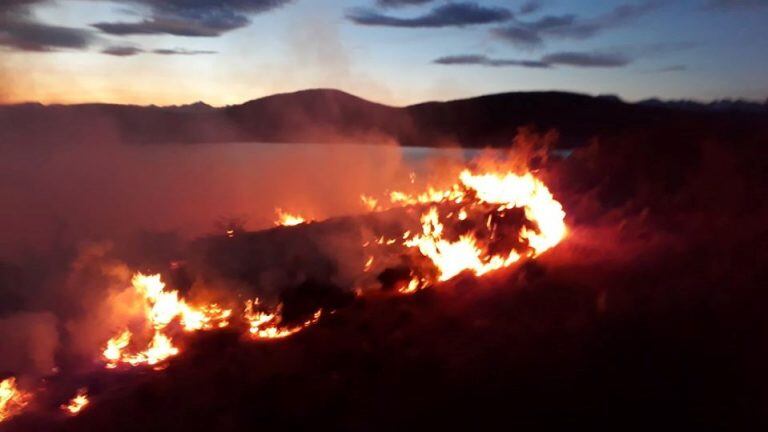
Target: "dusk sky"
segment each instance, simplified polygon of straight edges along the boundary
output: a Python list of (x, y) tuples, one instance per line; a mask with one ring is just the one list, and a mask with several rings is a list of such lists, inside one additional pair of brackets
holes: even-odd
[(768, 97), (768, 0), (489, 0), (483, 1), (397, 0), (0, 0), (0, 99), (5, 102), (38, 101), (49, 103), (105, 102), (166, 105), (203, 101), (213, 105), (235, 104), (274, 93), (321, 87), (337, 88), (374, 101), (396, 105), (509, 91), (564, 90), (595, 94), (612, 93), (631, 101), (648, 98), (712, 100), (722, 98), (743, 98), (762, 101)]

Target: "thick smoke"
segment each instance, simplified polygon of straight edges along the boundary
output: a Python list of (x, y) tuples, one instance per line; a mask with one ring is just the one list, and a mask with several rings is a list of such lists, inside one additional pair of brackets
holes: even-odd
[[(134, 271), (156, 272), (168, 270), (173, 261), (181, 261), (181, 274), (165, 274), (173, 287), (182, 289), (188, 298), (210, 298), (222, 290), (245, 296), (259, 295), (272, 302), (281, 302), (284, 290), (297, 306), (302, 304), (294, 289), (318, 291), (318, 284), (348, 294), (357, 279), (365, 257), (360, 247), (366, 226), (344, 222), (341, 229), (264, 234), (263, 249), (227, 250), (222, 263), (210, 259), (213, 241), (188, 242), (203, 235), (226, 240), (225, 231), (234, 220), (238, 229), (257, 231), (274, 227), (276, 207), (299, 213), (311, 220), (366, 213), (360, 194), (384, 194), (388, 188), (409, 188), (411, 167), (404, 163), (402, 150), (385, 142), (378, 146), (229, 144), (142, 146), (121, 144), (107, 124), (97, 119), (86, 142), (74, 142), (64, 136), (59, 143), (31, 143), (27, 146), (1, 144), (3, 156), (0, 160), (0, 223), (5, 233), (0, 240), (0, 336), (0, 354), (4, 354), (0, 369), (19, 374), (47, 374), (55, 366), (75, 368), (90, 366), (107, 339), (142, 316), (141, 303), (129, 285)], [(226, 270), (241, 264), (253, 278), (233, 277)], [(425, 168), (437, 163), (426, 157), (419, 164)], [(318, 302), (337, 301), (322, 294)], [(242, 307), (241, 298), (233, 306)]]

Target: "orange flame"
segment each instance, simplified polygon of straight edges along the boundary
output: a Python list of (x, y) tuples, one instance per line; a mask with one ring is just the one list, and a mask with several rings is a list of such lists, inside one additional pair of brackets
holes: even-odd
[(273, 223), (278, 226), (294, 226), (302, 224), (307, 222), (307, 219), (297, 214), (293, 214), (286, 212), (279, 208), (276, 208), (275, 212), (277, 216), (277, 220)]
[(282, 325), (281, 304), (272, 312), (255, 311), (255, 307), (259, 305), (259, 299), (252, 301), (250, 300), (246, 301), (244, 316), (249, 325), (249, 332), (251, 336), (257, 339), (278, 339), (287, 337), (297, 333), (318, 322), (322, 314), (322, 310), (318, 310), (311, 318), (299, 325), (290, 327)]
[(440, 222), (436, 207), (432, 207), (429, 212), (422, 215), (423, 235), (417, 235), (413, 239), (405, 241), (405, 245), (411, 247), (417, 247), (423, 255), (431, 259), (440, 272), (439, 281), (448, 280), (465, 270), (470, 270), (478, 276), (497, 269), (508, 266), (521, 258), (514, 250), (506, 257), (496, 255), (488, 257), (483, 249), (478, 246), (475, 237), (471, 234), (462, 235), (457, 242), (451, 242), (442, 238), (443, 226)]
[[(414, 196), (395, 191), (390, 193), (390, 199), (393, 203), (406, 205), (447, 203), (466, 204), (458, 212), (457, 219), (464, 222), (468, 217), (468, 208), (476, 204), (492, 205), (496, 214), (512, 208), (522, 208), (527, 219), (536, 225), (536, 230), (523, 227), (519, 234), (520, 240), (524, 240), (530, 249), (528, 256), (538, 256), (558, 244), (566, 236), (565, 214), (561, 205), (542, 182), (529, 173), (518, 175), (511, 172), (474, 174), (465, 169), (459, 176), (459, 182), (444, 191), (430, 187), (425, 193)], [(422, 233), (411, 237), (407, 232), (403, 237), (405, 246), (417, 248), (422, 255), (430, 259), (439, 272), (438, 281), (449, 280), (465, 270), (479, 276), (509, 266), (523, 257), (514, 249), (502, 254), (490, 254), (485, 246), (481, 246), (473, 232), (462, 234), (455, 242), (444, 239), (444, 227), (436, 207), (432, 206), (421, 218)], [(427, 285), (424, 280), (415, 276), (406, 288), (399, 290), (406, 293), (413, 292)], [(493, 236), (493, 217), (489, 215), (485, 224)]]
[(19, 389), (14, 377), (10, 377), (0, 382), (0, 423), (11, 418), (21, 413), (31, 400), (32, 395)]
[(80, 389), (72, 399), (67, 403), (60, 406), (61, 409), (70, 415), (77, 415), (90, 403), (88, 395), (86, 389)]
[(128, 364), (134, 366), (142, 364), (155, 365), (178, 354), (180, 350), (174, 345), (170, 336), (164, 332), (173, 320), (178, 320), (183, 330), (188, 332), (228, 327), (232, 311), (221, 307), (215, 303), (198, 307), (193, 307), (180, 298), (178, 291), (168, 291), (159, 274), (149, 276), (138, 273), (132, 278), (132, 286), (145, 300), (146, 322), (153, 332), (152, 338), (144, 350), (133, 353), (126, 352), (131, 342), (132, 334), (129, 330), (125, 330), (108, 341), (102, 355), (106, 362), (106, 368), (115, 368), (121, 363)]

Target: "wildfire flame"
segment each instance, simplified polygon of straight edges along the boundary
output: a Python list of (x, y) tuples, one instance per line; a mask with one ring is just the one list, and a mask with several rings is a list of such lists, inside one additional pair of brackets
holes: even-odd
[(322, 314), (322, 310), (318, 310), (312, 317), (299, 325), (293, 326), (283, 326), (281, 313), (282, 305), (278, 305), (275, 311), (269, 312), (258, 311), (254, 309), (259, 305), (259, 299), (246, 301), (245, 308), (244, 317), (249, 324), (249, 332), (252, 337), (259, 339), (278, 339), (290, 336), (318, 322)]
[(90, 403), (86, 389), (80, 389), (72, 399), (67, 403), (60, 406), (61, 409), (70, 415), (77, 415)]
[(31, 399), (31, 394), (23, 391), (18, 388), (15, 377), (10, 377), (0, 382), (0, 423), (20, 413), (29, 403)]
[(293, 214), (286, 212), (279, 208), (276, 208), (275, 212), (277, 216), (277, 220), (273, 223), (278, 226), (294, 226), (302, 224), (307, 222), (307, 219), (297, 214)]
[[(389, 192), (389, 208), (409, 206), (420, 211), (420, 229), (410, 229), (369, 238), (362, 246), (370, 247), (364, 260), (363, 269), (371, 279), (374, 270), (388, 266), (388, 256), (374, 255), (383, 249), (388, 253), (406, 248), (422, 256), (407, 263), (405, 277), (397, 276), (400, 293), (411, 294), (437, 282), (449, 280), (466, 271), (480, 276), (505, 267), (526, 258), (535, 258), (560, 243), (567, 233), (563, 208), (543, 182), (529, 172), (518, 174), (511, 171), (474, 173), (464, 169), (453, 184), (445, 188), (427, 187), (425, 192), (414, 195), (399, 191)], [(106, 367), (112, 369), (122, 366), (159, 365), (181, 352), (173, 340), (181, 334), (229, 327), (234, 312), (216, 303), (193, 304), (182, 297), (179, 291), (168, 289), (159, 274), (151, 275), (136, 273), (131, 280), (131, 286), (143, 304), (143, 321), (122, 329), (106, 342), (101, 355)], [(317, 323), (324, 313), (320, 308), (307, 320), (298, 324), (283, 323), (282, 304), (270, 309), (261, 306), (258, 299), (246, 301), (241, 315), (236, 318), (247, 325), (249, 335), (256, 340), (279, 339), (293, 335)], [(16, 379), (12, 377), (0, 382), (0, 423), (18, 414), (30, 403), (33, 395), (17, 388)], [(87, 389), (82, 388), (60, 408), (69, 415), (77, 415), (90, 404)], [(284, 212), (278, 208), (276, 225), (292, 226), (309, 222), (303, 216)], [(371, 211), (387, 210), (387, 200), (363, 195), (362, 202)], [(236, 230), (227, 229), (226, 237), (234, 237)], [(416, 181), (412, 173), (411, 184)]]
[(177, 319), (183, 330), (188, 332), (228, 327), (232, 311), (228, 309), (224, 309), (215, 303), (198, 307), (192, 306), (179, 297), (179, 292), (167, 290), (159, 274), (149, 276), (138, 272), (132, 279), (132, 286), (145, 301), (145, 316), (147, 325), (152, 329), (152, 337), (145, 349), (137, 352), (127, 352), (133, 336), (130, 330), (125, 330), (108, 341), (102, 355), (106, 362), (107, 368), (114, 368), (122, 363), (134, 366), (142, 364), (155, 365), (178, 354), (179, 350), (173, 343), (172, 339), (166, 332), (169, 325)]
[[(465, 271), (470, 271), (478, 276), (509, 266), (524, 257), (536, 257), (558, 244), (566, 236), (565, 213), (561, 205), (542, 182), (530, 173), (519, 175), (512, 172), (475, 174), (465, 169), (458, 177), (458, 182), (449, 188), (441, 190), (431, 187), (424, 193), (412, 195), (397, 191), (390, 192), (390, 201), (397, 205), (417, 205), (430, 204), (429, 209), (421, 215), (422, 233), (411, 236), (407, 231), (403, 236), (403, 245), (415, 248), (424, 256), (430, 259), (438, 271), (438, 281), (446, 281)], [(534, 225), (535, 229), (523, 226), (520, 231), (518, 240), (527, 245), (528, 250), (522, 254), (513, 248), (491, 254), (489, 246), (496, 236), (496, 220), (503, 217), (505, 212), (512, 209), (522, 209), (527, 220)], [(466, 221), (473, 212), (483, 214), (491, 209), (484, 221), (488, 234), (488, 241), (480, 241), (473, 230), (462, 234), (455, 240), (448, 240), (445, 235), (445, 226), (439, 214), (437, 204), (451, 204), (463, 206), (457, 211), (449, 213), (448, 217), (454, 217), (459, 221)], [(399, 290), (407, 294), (428, 285), (429, 281), (414, 275), (408, 286)]]

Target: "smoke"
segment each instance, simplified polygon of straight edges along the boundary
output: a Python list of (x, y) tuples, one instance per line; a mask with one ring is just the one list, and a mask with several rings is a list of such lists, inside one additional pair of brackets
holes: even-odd
[[(389, 188), (407, 188), (413, 164), (406, 163), (402, 149), (384, 141), (375, 146), (329, 145), (228, 144), (143, 146), (122, 144), (109, 122), (94, 116), (83, 141), (68, 137), (49, 137), (26, 146), (2, 144), (0, 163), (0, 224), (6, 234), (0, 238), (0, 334), (0, 353), (9, 352), (0, 369), (29, 376), (49, 373), (54, 366), (71, 370), (92, 366), (107, 339), (142, 318), (142, 303), (129, 284), (134, 271), (155, 272), (166, 271), (174, 260), (182, 263), (181, 274), (165, 274), (172, 287), (182, 289), (186, 298), (210, 298), (221, 294), (237, 308), (243, 305), (235, 294), (286, 303), (286, 314), (300, 319), (305, 304), (335, 306), (346, 302), (364, 263), (363, 232), (371, 229), (356, 222), (344, 222), (334, 231), (308, 225), (309, 232), (284, 230), (266, 231), (260, 247), (230, 250), (211, 261), (217, 239), (226, 241), (223, 220), (239, 220), (240, 228), (255, 231), (274, 228), (275, 207), (299, 213), (311, 220), (365, 213), (360, 194), (385, 194)], [(415, 166), (427, 167), (437, 163), (427, 157)], [(197, 237), (210, 235), (215, 241), (189, 242)], [(314, 292), (307, 304), (305, 292)]]
[(319, 146), (309, 147), (290, 145), (227, 144), (184, 146), (126, 146), (115, 143), (107, 136), (104, 141), (87, 144), (67, 143), (52, 147), (27, 146), (2, 149), (5, 155), (0, 162), (0, 200), (5, 204), (0, 211), (0, 223), (8, 234), (0, 240), (0, 257), (18, 257), (31, 250), (41, 251), (57, 249), (86, 240), (120, 239), (123, 245), (140, 233), (176, 233), (186, 239), (212, 232), (218, 220), (230, 217), (242, 218), (247, 229), (259, 229), (272, 226), (276, 207), (297, 212), (313, 220), (364, 211), (359, 195), (381, 191), (409, 177), (399, 149), (392, 147)]
[(40, 376), (52, 373), (56, 364), (54, 356), (59, 345), (59, 339), (56, 316), (48, 312), (22, 312), (0, 319), (0, 336), (3, 340), (0, 344), (0, 371), (11, 371), (30, 376)]

